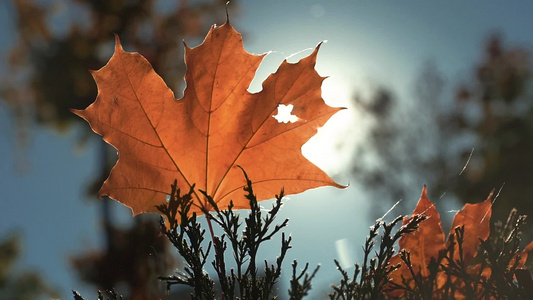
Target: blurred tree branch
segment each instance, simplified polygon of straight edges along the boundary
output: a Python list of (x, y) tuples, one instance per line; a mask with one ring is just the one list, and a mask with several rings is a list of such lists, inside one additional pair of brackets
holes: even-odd
[(35, 299), (41, 296), (46, 297), (54, 298), (58, 297), (57, 292), (45, 281), (41, 275), (35, 272), (29, 271), (18, 272), (16, 269), (16, 262), (19, 258), (21, 250), (19, 238), (13, 234), (0, 241), (0, 299), (13, 299), (26, 300)]
[[(530, 52), (527, 47), (507, 45), (500, 34), (491, 34), (487, 40), (479, 61), (472, 63), (473, 75), (455, 86), (446, 87), (444, 77), (435, 64), (426, 63), (417, 77), (411, 101), (402, 102), (387, 88), (378, 88), (368, 100), (357, 96), (354, 101), (372, 122), (367, 132), (367, 141), (355, 153), (357, 161), (352, 172), (372, 191), (377, 191), (376, 197), (384, 197), (396, 201), (406, 196), (414, 184), (427, 183), (436, 193), (437, 197), (447, 191), (463, 202), (478, 202), (480, 196), (505, 184), (499, 209), (495, 214), (496, 219), (505, 218), (506, 212), (516, 207), (521, 214), (533, 215), (533, 184), (533, 155), (533, 96), (531, 74)], [(465, 172), (460, 171), (468, 161)]]

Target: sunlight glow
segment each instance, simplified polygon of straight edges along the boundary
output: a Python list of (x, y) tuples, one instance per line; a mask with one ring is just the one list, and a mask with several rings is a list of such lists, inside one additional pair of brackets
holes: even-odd
[[(335, 107), (344, 107), (349, 108), (335, 114), (322, 128), (318, 128), (317, 133), (302, 148), (303, 155), (313, 163), (332, 176), (346, 170), (352, 157), (354, 143), (359, 141), (362, 135), (362, 129), (356, 126), (354, 119), (354, 110), (351, 106), (351, 99), (354, 91), (353, 74), (346, 71), (346, 65), (338, 63), (337, 56), (332, 56), (325, 50), (329, 48), (324, 48), (320, 55), (316, 68), (319, 74), (333, 75), (322, 82), (322, 97), (328, 105)], [(309, 48), (292, 53), (288, 56), (282, 51), (272, 51), (267, 55), (258, 69), (254, 78), (248, 89), (249, 93), (259, 93), (262, 89), (262, 85), (266, 78), (275, 73), (281, 61), (286, 60), (291, 63), (295, 63), (312, 52), (315, 48)], [(281, 113), (278, 108), (278, 115)]]
[(351, 157), (351, 151), (343, 151), (343, 145), (349, 140), (353, 138), (353, 123), (352, 119), (353, 114), (350, 112), (349, 103), (350, 92), (347, 85), (329, 78), (322, 84), (322, 95), (328, 105), (336, 107), (348, 107), (348, 109), (336, 113), (322, 128), (318, 128), (317, 134), (308, 141), (302, 148), (303, 155), (317, 166), (331, 175), (341, 172), (345, 169)]

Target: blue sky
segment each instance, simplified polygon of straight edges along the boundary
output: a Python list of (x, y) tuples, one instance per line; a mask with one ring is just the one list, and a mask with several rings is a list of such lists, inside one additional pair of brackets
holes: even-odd
[[(289, 60), (294, 61), (306, 55), (320, 42), (326, 40), (318, 56), (317, 69), (322, 76), (329, 76), (323, 87), (325, 101), (334, 106), (350, 106), (349, 97), (355, 93), (366, 93), (373, 84), (381, 83), (396, 90), (403, 101), (408, 101), (417, 72), (425, 60), (435, 60), (450, 85), (470, 75), (470, 65), (480, 57), (482, 43), (492, 29), (504, 32), (507, 42), (517, 45), (533, 45), (531, 14), (533, 2), (527, 1), (500, 2), (492, 1), (323, 1), (271, 0), (267, 1), (239, 1), (240, 11), (231, 21), (235, 28), (244, 34), (244, 44), (247, 51), (254, 53), (272, 52), (264, 61), (250, 90), (257, 90), (262, 80), (277, 68), (281, 61), (295, 53)], [(0, 102), (0, 185), (2, 189), (1, 203), (0, 236), (13, 232), (21, 235), (24, 248), (21, 267), (38, 270), (68, 298), (70, 289), (80, 290), (89, 298), (94, 297), (94, 291), (73, 280), (73, 274), (68, 265), (68, 257), (83, 250), (98, 248), (100, 243), (99, 206), (85, 197), (84, 186), (97, 171), (96, 153), (99, 146), (97, 139), (93, 139), (82, 152), (76, 150), (77, 129), (61, 134), (42, 128), (32, 127), (31, 142), (24, 151), (30, 168), (25, 174), (17, 171), (15, 161), (17, 157), (15, 126), (4, 103)], [(311, 266), (321, 263), (322, 267), (314, 283), (315, 291), (314, 297), (320, 299), (319, 291), (328, 287), (332, 277), (337, 277), (332, 258), (339, 258), (335, 241), (342, 240), (351, 259), (358, 260), (367, 231), (373, 220), (367, 218), (369, 205), (363, 189), (341, 171), (351, 157), (350, 153), (336, 152), (334, 144), (348, 135), (357, 137), (364, 128), (360, 128), (354, 114), (348, 111), (333, 118), (305, 150), (310, 159), (331, 173), (341, 183), (352, 183), (347, 190), (324, 188), (289, 197), (279, 218), (290, 217), (290, 224), (286, 231), (293, 235), (293, 248), (288, 252), (286, 271), (295, 257), (302, 264), (309, 261)], [(2, 55), (13, 40), (13, 32), (3, 4), (0, 8), (0, 51)], [(118, 204), (113, 207), (124, 224), (131, 219), (129, 209)], [(274, 252), (267, 250), (265, 254), (273, 259), (280, 245), (273, 241)], [(423, 183), (413, 188), (415, 195), (419, 193)]]

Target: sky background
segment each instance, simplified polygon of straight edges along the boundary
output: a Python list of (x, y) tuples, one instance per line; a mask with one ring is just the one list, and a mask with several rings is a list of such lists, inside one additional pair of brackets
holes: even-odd
[[(244, 35), (245, 50), (257, 54), (272, 51), (265, 59), (250, 90), (259, 91), (261, 82), (286, 58), (293, 62), (309, 54), (318, 43), (327, 40), (320, 50), (316, 68), (321, 76), (329, 76), (323, 84), (323, 98), (331, 106), (344, 106), (350, 108), (338, 114), (305, 147), (305, 154), (342, 184), (351, 184), (345, 191), (327, 187), (288, 197), (279, 218), (291, 218), (285, 231), (292, 234), (293, 246), (286, 258), (285, 270), (289, 271), (292, 260), (297, 258), (300, 264), (322, 265), (314, 284), (312, 299), (321, 299), (320, 293), (339, 277), (333, 265), (333, 258), (340, 258), (339, 248), (351, 261), (360, 261), (361, 247), (375, 216), (384, 214), (390, 207), (385, 206), (378, 212), (369, 210), (371, 198), (366, 195), (363, 187), (352, 181), (345, 169), (352, 159), (351, 152), (337, 148), (338, 143), (350, 144), (363, 142), (360, 137), (364, 131), (350, 102), (352, 95), (369, 93), (376, 84), (382, 84), (396, 91), (402, 101), (408, 102), (417, 73), (425, 61), (433, 60), (443, 73), (449, 86), (471, 76), (471, 66), (480, 56), (483, 44), (490, 32), (497, 30), (505, 34), (505, 40), (511, 44), (533, 46), (532, 22), (533, 1), (498, 2), (475, 1), (351, 1), (269, 0), (265, 1), (239, 1), (239, 13), (230, 17), (233, 26)], [(22, 154), (30, 167), (24, 172), (17, 168), (16, 125), (5, 104), (0, 100), (0, 204), (0, 238), (14, 232), (22, 237), (23, 251), (19, 268), (37, 270), (68, 299), (71, 288), (78, 290), (88, 298), (96, 297), (94, 289), (77, 282), (67, 259), (81, 251), (100, 248), (101, 243), (99, 215), (100, 206), (86, 197), (85, 188), (98, 171), (97, 153), (101, 140), (92, 138), (84, 149), (79, 150), (76, 143), (83, 128), (74, 128), (63, 134), (41, 127), (31, 127), (31, 142)], [(2, 57), (14, 41), (14, 27), (7, 7), (11, 4), (1, 3), (0, 8), (0, 53)], [(131, 222), (130, 209), (116, 203), (112, 208), (122, 224)], [(279, 240), (274, 240), (264, 256), (273, 260), (279, 251)], [(419, 194), (424, 182), (413, 187), (413, 195)], [(451, 209), (459, 209), (459, 204), (450, 203)], [(263, 202), (264, 207), (269, 207), (271, 202)], [(0, 67), (6, 67), (2, 60)], [(289, 280), (287, 271), (285, 282)]]

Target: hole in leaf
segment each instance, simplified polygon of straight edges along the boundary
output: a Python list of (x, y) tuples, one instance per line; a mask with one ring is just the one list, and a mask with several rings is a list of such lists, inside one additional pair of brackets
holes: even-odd
[(293, 123), (299, 120), (297, 116), (292, 114), (292, 111), (294, 107), (292, 104), (287, 105), (281, 104), (279, 104), (278, 109), (278, 114), (272, 116), (280, 123), (289, 123), (287, 122)]
[(166, 195), (166, 202), (169, 203), (170, 201), (171, 196), (170, 195)]

